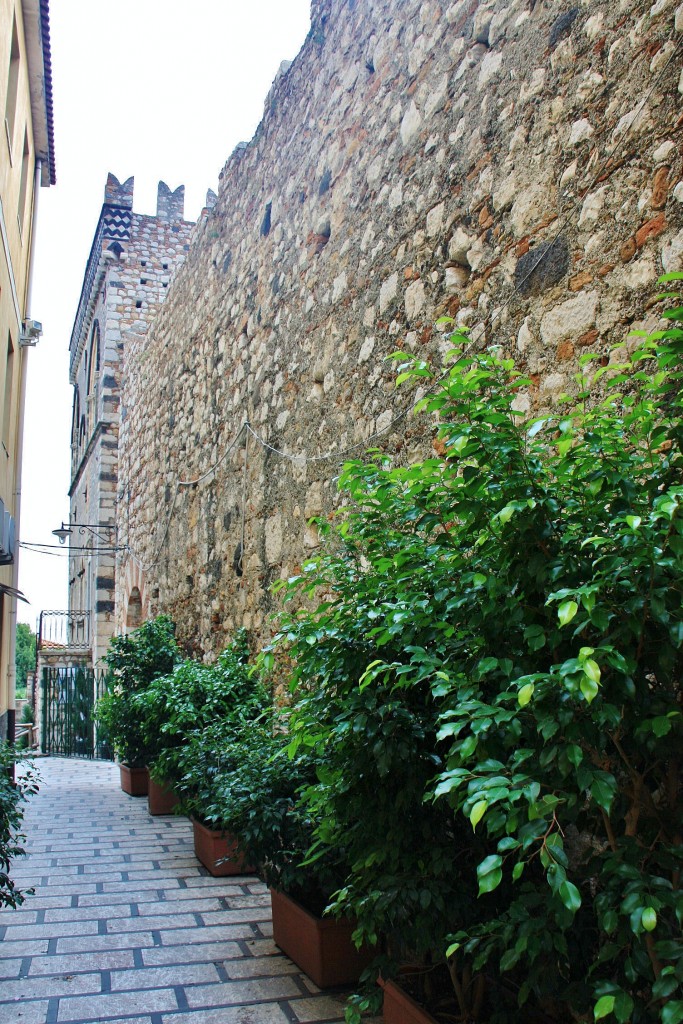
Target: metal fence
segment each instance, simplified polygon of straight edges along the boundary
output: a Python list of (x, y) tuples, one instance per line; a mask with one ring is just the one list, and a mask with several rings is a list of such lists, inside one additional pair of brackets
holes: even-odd
[(41, 746), (43, 753), (90, 758), (113, 759), (113, 755), (106, 738), (96, 728), (93, 714), (95, 702), (106, 690), (110, 676), (105, 672), (98, 672), (88, 665), (80, 666), (59, 667), (43, 666), (41, 679), (42, 715)]
[(40, 614), (38, 627), (37, 646), (38, 651), (45, 650), (89, 650), (91, 643), (90, 613), (86, 611), (69, 611), (43, 610)]

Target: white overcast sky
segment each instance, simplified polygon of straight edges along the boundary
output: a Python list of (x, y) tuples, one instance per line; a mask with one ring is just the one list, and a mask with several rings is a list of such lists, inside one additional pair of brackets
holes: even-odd
[[(20, 538), (28, 542), (57, 543), (50, 532), (68, 517), (72, 388), (68, 382), (68, 346), (86, 263), (103, 198), (106, 175), (111, 170), (121, 181), (135, 175), (135, 212), (155, 214), (157, 182), (163, 179), (172, 189), (185, 184), (185, 217), (196, 220), (209, 187), (216, 190), (219, 171), (238, 142), (250, 140), (261, 118), (265, 98), (281, 61), (293, 59), (303, 43), (310, 25), (310, 0), (58, 0), (50, 3), (57, 185), (40, 191), (37, 230), (37, 251), (30, 316), (43, 324), (44, 335), (29, 357)], [(39, 610), (67, 608), (67, 558), (20, 550), (20, 587), (32, 604), (19, 604), (19, 618), (35, 628)]]

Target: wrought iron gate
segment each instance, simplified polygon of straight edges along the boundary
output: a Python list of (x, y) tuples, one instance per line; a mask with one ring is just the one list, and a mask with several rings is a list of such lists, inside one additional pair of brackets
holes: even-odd
[(106, 688), (107, 676), (105, 672), (97, 672), (89, 666), (50, 667), (44, 666), (42, 672), (42, 722), (41, 745), (43, 753), (90, 758), (112, 759), (113, 755), (104, 737), (98, 736), (93, 717), (94, 703)]

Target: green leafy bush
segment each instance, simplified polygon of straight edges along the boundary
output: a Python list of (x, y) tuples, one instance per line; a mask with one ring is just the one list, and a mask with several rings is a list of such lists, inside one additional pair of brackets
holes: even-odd
[(143, 690), (156, 678), (170, 673), (179, 655), (173, 622), (167, 615), (146, 622), (132, 633), (112, 638), (104, 660), (112, 676), (108, 690), (98, 701), (95, 708), (95, 718), (98, 726), (114, 748), (119, 760), (133, 767), (144, 767), (150, 753), (142, 725), (133, 707), (134, 694)]
[[(20, 831), (23, 818), (23, 804), (29, 797), (37, 792), (39, 777), (34, 761), (17, 752), (3, 741), (0, 745), (0, 906), (9, 906), (15, 908), (25, 902), (26, 895), (32, 893), (32, 889), (22, 890), (17, 887), (9, 875), (12, 859), (25, 853), (22, 844), (25, 837)], [(16, 768), (20, 764), (21, 770), (16, 774)]]
[(36, 635), (27, 624), (19, 622), (16, 626), (16, 644), (15, 655), (16, 677), (16, 696), (22, 698), (26, 696), (26, 689), (27, 677), (35, 671), (36, 663)]
[(360, 938), (388, 934), (388, 951), (396, 961), (412, 950), (448, 968), (461, 1018), (517, 1022), (539, 1013), (547, 1020), (683, 1021), (680, 750), (683, 629), (682, 308), (665, 313), (672, 325), (623, 350), (603, 369), (584, 357), (576, 396), (542, 417), (524, 421), (512, 403), (529, 382), (498, 352), (466, 355), (466, 338), (454, 334), (451, 369), (438, 378), (426, 363), (405, 356), (400, 379), (432, 386), (420, 407), (438, 416), (444, 456), (397, 468), (382, 456), (346, 465), (339, 484), (351, 500), (340, 525), (329, 532), (325, 552), (284, 586), (288, 597), (326, 595), (316, 609), (289, 615), (274, 645), (296, 661), (293, 748), (326, 749), (326, 770), (308, 790), (319, 850), (344, 840), (352, 867), (331, 906), (358, 917)]
[[(20, 721), (22, 725), (31, 724), (34, 722), (34, 713), (33, 708), (29, 702), (23, 705), (21, 713)], [(17, 738), (15, 746), (19, 750), (24, 750), (28, 748), (28, 735), (22, 735)]]
[(179, 663), (170, 674), (157, 677), (131, 697), (131, 711), (141, 729), (148, 755), (148, 762), (152, 776), (158, 781), (176, 785), (188, 772), (188, 757), (197, 756), (196, 768), (199, 775), (205, 768), (204, 760), (209, 751), (201, 736), (204, 730), (218, 730), (210, 733), (212, 742), (227, 743), (234, 734), (244, 728), (270, 703), (269, 693), (250, 673), (247, 633), (242, 629), (213, 665), (205, 665), (189, 659)]
[(313, 914), (322, 915), (333, 893), (343, 881), (348, 866), (343, 845), (312, 850), (316, 820), (303, 796), (306, 787), (315, 782), (319, 772), (324, 772), (322, 757), (303, 751), (291, 757), (283, 720), (277, 716), (265, 714), (261, 720), (242, 732), (233, 743), (223, 749), (224, 762), (214, 789), (215, 808), (222, 827), (234, 836), (247, 861), (257, 866), (268, 885), (297, 899)]

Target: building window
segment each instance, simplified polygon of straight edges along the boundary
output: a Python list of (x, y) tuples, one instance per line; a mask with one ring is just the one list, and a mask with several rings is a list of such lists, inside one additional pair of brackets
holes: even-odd
[(72, 445), (77, 445), (78, 441), (78, 428), (80, 417), (80, 398), (78, 386), (75, 386), (74, 393), (72, 415), (72, 430), (71, 435)]
[(28, 134), (25, 128), (24, 137), (20, 186), (18, 213), (18, 221), (20, 233), (23, 235), (26, 210), (26, 202), (28, 190), (29, 167), (30, 157)]
[(20, 56), (18, 33), (15, 14), (13, 20), (12, 39), (10, 55), (5, 112), (5, 124), (11, 157), (17, 106)]
[(14, 347), (12, 342), (11, 333), (8, 338), (4, 393), (2, 442), (7, 455), (9, 458), (10, 452), (12, 417), (12, 409), (14, 362)]

